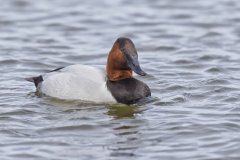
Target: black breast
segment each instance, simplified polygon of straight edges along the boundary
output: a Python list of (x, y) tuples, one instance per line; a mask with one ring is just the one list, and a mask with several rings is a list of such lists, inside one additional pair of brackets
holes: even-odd
[(107, 86), (110, 91), (115, 99), (120, 103), (131, 104), (138, 102), (141, 99), (145, 97), (151, 96), (151, 92), (148, 86), (144, 83), (134, 78), (128, 78), (130, 79), (125, 79), (117, 81), (113, 81), (107, 80)]

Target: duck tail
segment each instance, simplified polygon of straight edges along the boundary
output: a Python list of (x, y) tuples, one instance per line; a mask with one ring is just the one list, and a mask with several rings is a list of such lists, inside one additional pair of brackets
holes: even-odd
[(37, 85), (43, 81), (43, 77), (41, 75), (37, 77), (32, 77), (26, 78), (24, 79), (35, 84), (36, 88), (39, 86)]
[(34, 77), (27, 77), (29, 78), (24, 78), (25, 80), (30, 82), (34, 83)]

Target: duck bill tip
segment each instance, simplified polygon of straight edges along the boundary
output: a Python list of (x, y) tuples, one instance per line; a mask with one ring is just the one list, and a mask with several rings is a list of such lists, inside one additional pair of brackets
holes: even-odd
[(131, 58), (128, 62), (128, 65), (131, 69), (133, 71), (137, 74), (143, 76), (147, 75), (141, 68), (138, 61), (137, 57), (133, 57), (135, 58)]
[(147, 75), (147, 73), (143, 71), (140, 67), (141, 66), (132, 66), (134, 67), (129, 67), (137, 74), (143, 76)]

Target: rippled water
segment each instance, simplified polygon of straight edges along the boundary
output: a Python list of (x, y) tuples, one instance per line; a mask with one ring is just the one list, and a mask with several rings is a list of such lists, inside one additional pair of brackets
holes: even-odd
[[(37, 1), (29, 0), (0, 0), (0, 126), (0, 160), (27, 159), (56, 159), (60, 160), (71, 159), (91, 160), (96, 159), (134, 159), (199, 160), (219, 159), (228, 160), (240, 160), (240, 155), (240, 64), (240, 4), (238, 0), (150, 0), (141, 0), (89, 1), (69, 0), (65, 1), (51, 0), (41, 0)], [(56, 68), (76, 63), (105, 65), (107, 55), (115, 39), (120, 36), (127, 36), (133, 40), (138, 50), (142, 68), (150, 75), (146, 77), (138, 77), (149, 85), (155, 100), (148, 104), (140, 106), (108, 105), (84, 104), (80, 102), (63, 101), (35, 95), (33, 85), (27, 82), (23, 78), (40, 74)]]

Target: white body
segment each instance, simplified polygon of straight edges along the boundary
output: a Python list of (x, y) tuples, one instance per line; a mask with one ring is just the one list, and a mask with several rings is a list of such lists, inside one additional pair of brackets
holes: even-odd
[(61, 69), (58, 71), (48, 73), (42, 76), (44, 81), (38, 86), (38, 90), (46, 95), (62, 99), (75, 100), (79, 100), (97, 102), (99, 103), (104, 102), (116, 102), (116, 101), (110, 92), (107, 88), (106, 83), (106, 75), (105, 71), (99, 68), (91, 66), (81, 65), (72, 65)]

